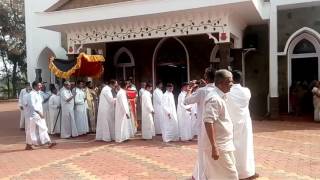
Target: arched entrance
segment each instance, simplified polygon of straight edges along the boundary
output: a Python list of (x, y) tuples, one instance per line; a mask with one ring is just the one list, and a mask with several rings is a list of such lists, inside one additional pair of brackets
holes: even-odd
[(190, 80), (189, 54), (187, 48), (181, 40), (176, 37), (170, 38), (164, 38), (160, 40), (155, 49), (153, 56), (152, 68), (153, 76), (153, 82), (154, 86), (157, 81), (161, 80), (164, 84), (170, 82), (174, 84), (175, 88), (175, 94), (180, 91), (180, 88), (182, 83)]
[(54, 75), (50, 71), (48, 65), (49, 67), (49, 58), (53, 56), (55, 57), (55, 55), (53, 51), (50, 48), (46, 47), (41, 52), (38, 57), (37, 64), (36, 73), (36, 77), (39, 78), (41, 77), (41, 80), (44, 82), (51, 83), (55, 83), (56, 79)]
[[(320, 79), (320, 69), (319, 71), (320, 63), (320, 43), (318, 38), (312, 34), (307, 32), (303, 32), (295, 37), (291, 42), (288, 48), (288, 112), (292, 112), (294, 104), (298, 101), (301, 105), (301, 111), (308, 113), (309, 111), (312, 112), (312, 95), (310, 89), (312, 82)], [(294, 96), (298, 93), (297, 97)]]
[[(129, 77), (131, 77), (135, 78), (135, 61), (133, 56), (130, 50), (125, 47), (121, 47), (116, 53), (114, 57), (114, 65), (117, 69), (116, 70), (116, 79), (123, 80), (128, 80)], [(133, 79), (134, 81), (136, 80), (134, 79)]]

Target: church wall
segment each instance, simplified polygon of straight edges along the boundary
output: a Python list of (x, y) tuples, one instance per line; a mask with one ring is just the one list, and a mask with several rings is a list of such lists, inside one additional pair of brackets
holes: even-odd
[(246, 73), (245, 71), (246, 81), (246, 85), (251, 91), (252, 96), (250, 103), (250, 109), (252, 114), (258, 116), (264, 116), (267, 112), (267, 99), (269, 88), (269, 46), (268, 25), (258, 25), (254, 26), (248, 26), (245, 31), (244, 36), (244, 47), (246, 47), (246, 44), (250, 44), (249, 41), (255, 43), (256, 50), (248, 53), (245, 58), (245, 65)]
[(295, 32), (300, 29), (304, 27), (308, 27), (320, 32), (320, 21), (319, 17), (320, 13), (320, 6), (314, 6), (316, 7), (311, 7), (294, 9), (284, 10), (280, 10), (278, 13), (278, 51), (281, 52), (283, 51), (286, 43), (289, 37)]
[[(153, 54), (157, 45), (161, 39), (150, 39), (146, 40), (128, 41), (106, 43), (106, 54), (105, 73), (103, 79), (108, 80), (116, 77), (116, 68), (114, 65), (114, 57), (116, 53), (121, 47), (125, 47), (132, 52), (132, 54), (135, 60), (135, 82), (138, 87), (140, 86), (140, 82), (148, 81), (152, 82), (152, 62)], [(211, 52), (214, 46), (213, 40), (209, 40), (207, 35), (198, 35), (196, 36), (191, 36), (177, 37), (181, 40), (188, 50), (190, 62), (190, 79), (199, 79), (203, 78), (205, 68), (210, 67), (210, 58)], [(166, 42), (164, 42), (162, 46), (167, 46)]]
[(56, 10), (63, 10), (79, 8), (94, 6), (108, 4), (123, 2), (128, 1), (133, 1), (131, 0), (71, 0)]

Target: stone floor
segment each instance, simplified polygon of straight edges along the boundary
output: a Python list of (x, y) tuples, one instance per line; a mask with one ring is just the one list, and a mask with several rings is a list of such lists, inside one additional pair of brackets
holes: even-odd
[[(151, 141), (145, 141), (138, 138), (125, 143), (120, 144), (100, 142), (96, 142), (93, 135), (84, 136), (67, 140), (58, 139), (54, 137), (59, 144), (53, 149), (41, 148), (31, 151), (24, 151), (24, 133), (18, 129), (19, 112), (16, 103), (0, 103), (0, 179), (133, 179), (190, 179), (191, 174), (196, 157), (196, 141), (192, 142), (162, 143), (160, 136)], [(281, 118), (281, 121), (254, 121), (254, 140), (255, 146), (256, 168), (261, 180), (297, 180), (320, 179), (320, 124), (315, 123), (308, 121), (304, 121), (303, 118), (293, 118), (288, 116)]]

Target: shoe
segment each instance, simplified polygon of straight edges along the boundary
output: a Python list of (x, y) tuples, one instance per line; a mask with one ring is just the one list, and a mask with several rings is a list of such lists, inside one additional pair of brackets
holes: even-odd
[(25, 148), (25, 150), (33, 150), (32, 145), (28, 144), (27, 144)]
[(49, 147), (50, 149), (58, 144), (54, 142), (52, 142), (48, 145), (48, 149)]

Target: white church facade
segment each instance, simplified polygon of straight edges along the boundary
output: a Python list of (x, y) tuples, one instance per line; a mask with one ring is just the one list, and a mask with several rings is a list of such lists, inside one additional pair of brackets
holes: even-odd
[(48, 68), (48, 59), (51, 55), (61, 59), (73, 58), (80, 48), (89, 53), (100, 53), (106, 58), (105, 72), (101, 80), (115, 78), (124, 80), (133, 77), (136, 83), (147, 81), (155, 83), (159, 80), (166, 82), (173, 81), (177, 87), (184, 81), (201, 78), (205, 67), (212, 66), (219, 68), (229, 68), (244, 71), (244, 84), (252, 90), (251, 110), (260, 116), (270, 112), (271, 116), (276, 117), (279, 113), (291, 111), (290, 87), (296, 82), (305, 82), (309, 84), (314, 80), (320, 80), (320, 0), (173, 0), (49, 0), (43, 1), (25, 0), (28, 78), (30, 82), (41, 76), (43, 81), (53, 83), (57, 80)]

